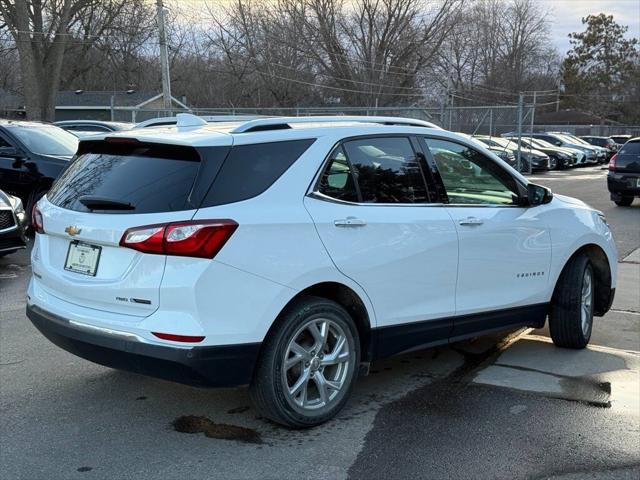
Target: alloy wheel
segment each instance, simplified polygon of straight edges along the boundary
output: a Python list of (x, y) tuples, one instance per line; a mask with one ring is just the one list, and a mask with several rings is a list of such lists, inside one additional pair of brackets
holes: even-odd
[(293, 336), (286, 349), (283, 360), (282, 379), (287, 399), (293, 408), (303, 413), (329, 408), (340, 398), (340, 392), (346, 387), (350, 372), (354, 368), (353, 354), (350, 350), (350, 343), (343, 328), (334, 321), (324, 318), (316, 318), (307, 322), (299, 328)]
[(581, 296), (581, 324), (583, 333), (586, 337), (588, 334), (592, 319), (592, 312), (593, 290), (592, 285), (593, 287), (592, 273), (590, 268), (586, 268), (583, 276)]

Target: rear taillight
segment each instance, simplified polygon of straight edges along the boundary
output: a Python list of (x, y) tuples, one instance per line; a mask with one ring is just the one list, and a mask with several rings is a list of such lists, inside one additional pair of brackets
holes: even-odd
[(616, 164), (617, 154), (614, 154), (611, 158), (609, 164), (608, 163), (608, 168), (610, 171), (614, 171), (616, 167)]
[(42, 214), (35, 203), (32, 210), (31, 223), (34, 230), (37, 233), (43, 234), (44, 232)]
[(146, 253), (206, 258), (212, 258), (218, 253), (239, 226), (234, 220), (224, 220), (198, 220), (151, 225), (131, 228), (125, 231), (120, 241), (120, 246), (129, 248)]

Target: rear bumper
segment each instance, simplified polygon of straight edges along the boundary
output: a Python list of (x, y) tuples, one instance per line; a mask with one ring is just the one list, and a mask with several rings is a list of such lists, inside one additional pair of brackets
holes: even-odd
[(612, 200), (618, 200), (623, 196), (640, 196), (640, 187), (639, 185), (640, 173), (625, 173), (609, 172), (607, 179), (608, 190), (611, 194)]
[(112, 332), (71, 321), (32, 305), (27, 305), (27, 316), (38, 330), (53, 343), (75, 355), (101, 365), (194, 386), (213, 387), (226, 387), (248, 384), (251, 380), (253, 369), (259, 354), (260, 343), (216, 346), (180, 348), (146, 343), (134, 335), (124, 335), (120, 332)]

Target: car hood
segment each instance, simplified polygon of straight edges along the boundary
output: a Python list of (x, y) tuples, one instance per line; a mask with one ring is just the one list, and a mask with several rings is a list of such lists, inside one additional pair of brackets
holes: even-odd
[(571, 197), (559, 194), (554, 193), (553, 195), (554, 199), (557, 199), (563, 202), (571, 205), (584, 207), (588, 208), (592, 208), (589, 205), (582, 201), (578, 199)]

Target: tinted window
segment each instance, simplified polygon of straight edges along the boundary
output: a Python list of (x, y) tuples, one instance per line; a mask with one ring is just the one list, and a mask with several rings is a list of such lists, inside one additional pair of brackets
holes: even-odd
[(344, 201), (357, 202), (359, 200), (353, 175), (349, 164), (344, 153), (342, 145), (334, 150), (330, 158), (326, 169), (321, 178), (319, 188), (319, 192), (330, 197)]
[(55, 126), (48, 126), (45, 125), (36, 127), (26, 127), (14, 126), (10, 127), (11, 133), (17, 137), (26, 147), (29, 151), (40, 154), (49, 155), (71, 156), (75, 154), (78, 146), (78, 139), (73, 135), (65, 130)]
[(628, 142), (621, 148), (619, 152), (619, 156), (622, 155), (635, 155), (640, 154), (640, 142), (636, 141), (632, 142)]
[(65, 128), (68, 130), (76, 131), (91, 132), (105, 132), (110, 131), (110, 130), (102, 126), (96, 125), (75, 125), (71, 126)]
[(348, 141), (344, 143), (344, 149), (355, 174), (360, 191), (361, 201), (367, 203), (423, 203), (429, 201), (427, 193), (426, 184), (419, 162), (408, 138), (400, 137), (382, 137), (368, 139)]
[(193, 208), (186, 203), (200, 166), (200, 157), (194, 148), (165, 145), (109, 146), (104, 142), (92, 142), (98, 146), (88, 152), (80, 153), (54, 184), (47, 196), (52, 203), (63, 208), (79, 211), (90, 211), (78, 199), (84, 196), (101, 197), (119, 202), (129, 203), (135, 208), (131, 210), (119, 211), (105, 211), (105, 213), (152, 213), (183, 210)]
[(248, 199), (257, 196), (265, 191), (308, 149), (315, 139), (306, 139), (290, 141), (233, 146), (204, 201), (202, 206), (211, 206), (232, 203)]
[(495, 163), (472, 148), (451, 141), (425, 138), (439, 171), (449, 199), (449, 203), (462, 204), (515, 205), (518, 200), (516, 181), (510, 175)]

